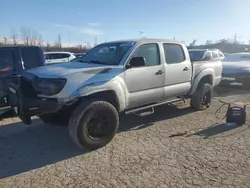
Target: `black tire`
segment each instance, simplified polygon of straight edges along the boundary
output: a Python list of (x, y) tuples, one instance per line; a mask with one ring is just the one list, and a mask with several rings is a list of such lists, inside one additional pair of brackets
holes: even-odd
[(213, 90), (212, 86), (208, 83), (200, 83), (195, 93), (192, 95), (191, 100), (191, 107), (195, 110), (204, 110), (210, 107), (213, 95)]
[[(119, 124), (119, 116), (117, 111), (115, 107), (111, 104), (105, 101), (101, 101), (89, 100), (90, 101), (85, 101), (80, 104), (75, 110), (72, 115), (69, 122), (69, 133), (72, 139), (77, 145), (78, 147), (83, 148), (89, 150), (94, 150), (102, 147), (108, 144), (113, 138), (118, 128)], [(98, 134), (103, 135), (99, 137), (93, 134), (93, 132), (99, 132)], [(93, 128), (90, 131), (91, 126), (95, 126), (98, 125), (98, 128)], [(94, 121), (98, 121), (96, 120), (99, 119), (99, 123), (95, 123)], [(105, 121), (101, 121), (101, 116)], [(106, 122), (105, 125), (101, 123)], [(92, 125), (90, 126), (91, 121)]]
[(68, 126), (69, 120), (64, 114), (56, 113), (54, 114), (44, 114), (39, 116), (40, 119), (45, 123), (47, 123), (51, 125), (62, 126)]

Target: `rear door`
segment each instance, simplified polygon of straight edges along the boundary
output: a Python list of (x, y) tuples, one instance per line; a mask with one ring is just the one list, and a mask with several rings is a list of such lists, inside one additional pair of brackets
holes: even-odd
[(61, 62), (68, 62), (70, 59), (70, 54), (66, 53), (60, 53), (62, 54), (58, 54), (58, 61)]
[(6, 48), (4, 49), (0, 49), (0, 107), (2, 107), (7, 106), (8, 100), (8, 96), (7, 98), (8, 92), (8, 83), (13, 79), (15, 79), (15, 76), (19, 74), (18, 68), (16, 65), (18, 64), (14, 63), (19, 61), (17, 58), (18, 51), (14, 49), (8, 48), (10, 49)]
[(163, 43), (162, 47), (164, 52), (164, 58), (165, 78), (164, 93), (165, 93), (164, 97), (165, 99), (177, 96), (179, 96), (187, 94), (191, 88), (192, 68), (192, 64), (191, 64), (187, 49), (183, 46), (179, 44), (171, 43)]
[(46, 55), (46, 62), (47, 64), (51, 64), (61, 62), (63, 61), (62, 54), (60, 53), (49, 53), (47, 54)]
[(49, 64), (54, 62), (55, 56), (54, 54), (50, 53), (45, 53), (46, 64)]

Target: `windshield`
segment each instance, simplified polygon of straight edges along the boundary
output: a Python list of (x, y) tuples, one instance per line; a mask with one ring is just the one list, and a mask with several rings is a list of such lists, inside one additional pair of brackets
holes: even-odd
[(86, 54), (82, 59), (81, 61), (84, 62), (101, 64), (112, 65), (118, 65), (121, 60), (129, 49), (133, 46), (134, 46), (134, 42), (119, 42), (117, 43), (107, 43), (101, 44), (93, 48), (88, 52)]
[(205, 51), (189, 51), (189, 53), (191, 61), (202, 61), (202, 59), (204, 55)]

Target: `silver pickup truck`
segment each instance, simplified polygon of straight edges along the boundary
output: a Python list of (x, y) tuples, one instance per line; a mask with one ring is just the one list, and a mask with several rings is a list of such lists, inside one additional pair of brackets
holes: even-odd
[(42, 67), (29, 70), (22, 74), (19, 85), (11, 83), (9, 87), (11, 104), (15, 111), (23, 122), (27, 124), (31, 124), (31, 117), (38, 115), (45, 123), (68, 123), (69, 127), (69, 132), (72, 139), (79, 147), (93, 150), (102, 147), (111, 141), (117, 131), (119, 124), (119, 112), (125, 112), (125, 114), (134, 113), (143, 116), (153, 114), (155, 107), (161, 105), (191, 98), (191, 107), (196, 110), (207, 109), (210, 105), (212, 97), (213, 87), (219, 84), (221, 80), (222, 69), (222, 65), (221, 61), (207, 61), (191, 63), (188, 51), (185, 45), (179, 42), (161, 39), (140, 39), (138, 40), (128, 40), (102, 43), (93, 48), (78, 62), (72, 62)]

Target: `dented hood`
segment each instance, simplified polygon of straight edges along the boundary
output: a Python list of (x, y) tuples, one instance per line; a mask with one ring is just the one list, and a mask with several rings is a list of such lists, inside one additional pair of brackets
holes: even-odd
[(108, 71), (115, 67), (114, 66), (110, 66), (97, 64), (92, 64), (77, 62), (71, 62), (67, 63), (57, 64), (53, 65), (40, 67), (28, 70), (27, 72), (34, 74), (39, 77), (42, 78), (59, 78), (64, 77), (68, 75), (80, 73), (93, 74), (97, 74), (104, 71), (105, 73), (105, 71), (110, 72)]

